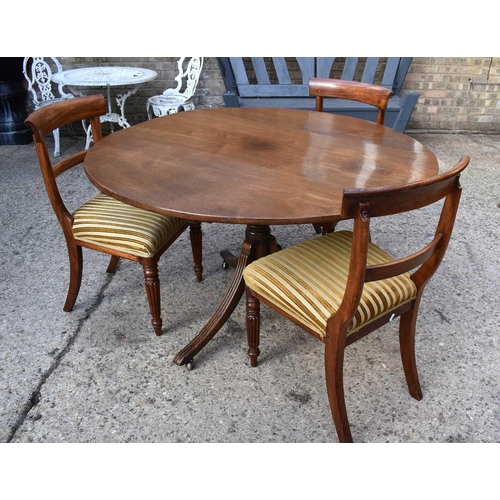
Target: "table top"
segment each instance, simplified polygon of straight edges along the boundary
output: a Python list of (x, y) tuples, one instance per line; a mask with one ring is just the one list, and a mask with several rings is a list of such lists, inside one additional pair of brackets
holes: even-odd
[(438, 174), (438, 162), (434, 154), (426, 147), (408, 136), (383, 126), (359, 119), (327, 113), (287, 109), (253, 108), (216, 108), (183, 112), (147, 121), (108, 136), (90, 149), (85, 160), (85, 170), (91, 182), (103, 192), (132, 205), (165, 214), (192, 220), (244, 224), (291, 224), (339, 220), (343, 188), (363, 188), (405, 184)]
[(113, 86), (137, 84), (144, 83), (154, 79), (158, 75), (155, 71), (144, 68), (114, 66), (102, 67), (86, 67), (70, 69), (57, 73), (52, 76), (52, 80), (57, 83), (62, 83), (67, 85), (82, 86), (101, 86), (108, 85)]

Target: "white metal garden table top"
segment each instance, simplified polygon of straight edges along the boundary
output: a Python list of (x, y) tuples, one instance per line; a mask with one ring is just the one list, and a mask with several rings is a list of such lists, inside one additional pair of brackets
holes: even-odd
[(138, 84), (147, 82), (157, 77), (157, 72), (153, 70), (144, 68), (113, 66), (103, 66), (99, 67), (85, 67), (65, 70), (52, 76), (55, 83), (62, 83), (69, 86), (114, 86)]

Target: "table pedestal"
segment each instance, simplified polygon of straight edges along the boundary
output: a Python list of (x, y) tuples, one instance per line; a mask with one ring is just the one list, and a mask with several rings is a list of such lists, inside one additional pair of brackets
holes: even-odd
[(257, 259), (265, 256), (278, 250), (278, 248), (275, 237), (271, 235), (269, 225), (247, 225), (245, 233), (245, 238), (237, 261), (235, 270), (229, 286), (214, 313), (197, 335), (182, 349), (174, 356), (173, 360), (176, 364), (181, 365), (190, 364), (193, 358), (215, 335), (225, 323), (234, 310), (242, 296), (245, 289), (245, 285), (243, 277), (243, 270), (248, 264)]
[[(114, 132), (113, 124), (116, 123), (122, 128), (129, 128), (130, 125), (125, 116), (125, 103), (128, 97), (135, 94), (141, 85), (137, 85), (132, 89), (124, 94), (120, 94), (115, 98), (120, 111), (120, 113), (113, 112), (111, 104), (110, 85), (107, 83), (107, 100), (108, 112), (100, 118), (101, 123), (109, 122), (111, 125), (111, 132)], [(90, 145), (93, 143), (93, 139), (91, 131), (91, 127), (84, 124), (84, 128), (86, 135), (86, 144), (85, 149), (89, 149)], [(75, 95), (84, 95), (70, 86), (69, 86), (68, 86)]]

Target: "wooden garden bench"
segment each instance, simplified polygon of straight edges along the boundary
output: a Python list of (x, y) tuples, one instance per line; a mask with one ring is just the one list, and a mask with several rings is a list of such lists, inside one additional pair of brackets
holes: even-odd
[[(223, 95), (224, 102), (227, 107), (256, 107), (289, 108), (311, 110), (315, 110), (315, 99), (309, 95), (309, 78), (316, 77), (359, 81), (381, 85), (393, 91), (385, 116), (385, 125), (403, 133), (418, 99), (418, 92), (401, 92), (412, 58), (397, 57), (381, 58), (372, 57), (366, 58), (349, 57), (345, 58), (323, 57), (272, 58), (254, 57), (250, 58), (238, 57), (223, 57), (217, 58), (226, 89)], [(325, 99), (324, 111), (376, 121), (377, 108), (358, 102), (335, 99)]]

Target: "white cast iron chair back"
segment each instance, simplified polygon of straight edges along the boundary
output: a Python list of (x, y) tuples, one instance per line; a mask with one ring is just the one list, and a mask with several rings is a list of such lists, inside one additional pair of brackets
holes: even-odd
[[(59, 61), (54, 57), (42, 58), (44, 57), (25, 57), (23, 61), (23, 74), (28, 83), (28, 89), (32, 96), (33, 105), (35, 110), (48, 104), (66, 99), (73, 98), (73, 94), (64, 92), (62, 83), (57, 86), (58, 95), (54, 94), (53, 88), (52, 75), (63, 70)], [(55, 147), (54, 152), (54, 157), (60, 156), (60, 152), (59, 129), (53, 131)]]
[(151, 119), (153, 115), (158, 117), (176, 113), (182, 109), (185, 111), (193, 110), (195, 107), (191, 100), (196, 90), (203, 65), (203, 57), (193, 57), (189, 59), (186, 69), (184, 71), (184, 63), (187, 57), (182, 57), (177, 61), (178, 73), (175, 79), (177, 83), (177, 87), (167, 89), (160, 95), (150, 97), (147, 101), (147, 106), (148, 119)]

